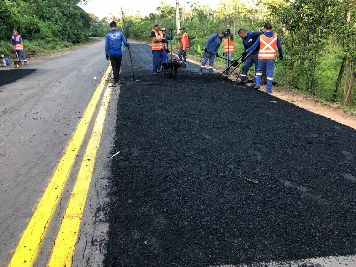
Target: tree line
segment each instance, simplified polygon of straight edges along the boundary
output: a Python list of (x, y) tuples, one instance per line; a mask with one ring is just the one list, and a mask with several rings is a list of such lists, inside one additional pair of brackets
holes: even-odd
[[(250, 31), (259, 31), (264, 21), (270, 21), (274, 26), (273, 30), (280, 35), (285, 53), (285, 59), (277, 64), (276, 79), (280, 84), (308, 92), (312, 96), (331, 102), (340, 102), (343, 106), (356, 108), (356, 0), (249, 0), (245, 1), (239, 0), (222, 0), (218, 8), (214, 10), (206, 5), (192, 4), (188, 7), (181, 8), (181, 25), (185, 27), (189, 33), (191, 44), (190, 54), (200, 55), (206, 38), (213, 33), (217, 33), (228, 28), (236, 33), (239, 28), (244, 28)], [(163, 27), (175, 29), (175, 7), (163, 4), (152, 13), (147, 16), (126, 16), (122, 26), (129, 37), (148, 41), (150, 32), (153, 24), (159, 22)], [(236, 38), (236, 50), (242, 52), (241, 42)]]
[(89, 15), (81, 8), (77, 4), (81, 2), (80, 0), (0, 0), (0, 42), (2, 52), (10, 51), (10, 47), (9, 41), (14, 29), (18, 30), (21, 35), (28, 42), (26, 47), (31, 49), (34, 46), (44, 49), (50, 48), (54, 49), (61, 45), (67, 46), (83, 42), (88, 40), (89, 36), (102, 36), (105, 32), (108, 25), (104, 26), (105, 21), (101, 21), (93, 15)]

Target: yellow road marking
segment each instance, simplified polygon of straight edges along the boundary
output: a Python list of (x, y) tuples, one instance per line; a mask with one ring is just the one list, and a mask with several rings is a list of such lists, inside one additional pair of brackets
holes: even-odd
[(100, 83), (97, 87), (72, 137), (67, 146), (65, 151), (56, 168), (50, 182), (45, 191), (33, 214), (33, 215), (24, 231), (17, 247), (13, 254), (13, 255), (9, 264), (10, 267), (22, 267), (33, 266), (36, 260), (43, 238), (44, 238), (54, 212), (55, 211), (71, 172), (72, 168), (84, 139), (95, 110), (105, 85), (106, 80), (111, 71), (111, 67), (108, 67)]
[(53, 248), (51, 257), (47, 265), (51, 267), (59, 266), (63, 266), (67, 267), (71, 266), (76, 244), (81, 221), (93, 173), (96, 158), (96, 154), (100, 144), (102, 134), (107, 111), (111, 93), (111, 88), (107, 86), (100, 108), (98, 115), (95, 122), (94, 128), (85, 152), (77, 178), (77, 180), (75, 184), (68, 203), (64, 217)]

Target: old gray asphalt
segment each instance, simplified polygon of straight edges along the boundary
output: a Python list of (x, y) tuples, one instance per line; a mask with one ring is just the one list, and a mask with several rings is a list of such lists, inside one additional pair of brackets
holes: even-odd
[[(104, 45), (102, 41), (92, 45), (30, 64), (26, 68), (37, 69), (34, 73), (15, 82), (0, 87), (0, 259), (0, 266), (6, 266), (35, 207), (41, 197), (68, 142), (108, 64), (105, 58), (103, 49)], [(102, 205), (104, 180), (109, 155), (113, 138), (111, 127), (114, 123), (118, 93), (118, 87), (113, 93), (108, 112), (108, 117), (105, 127), (102, 145), (98, 152), (98, 157), (90, 193), (77, 248), (76, 260), (88, 263), (100, 260), (100, 250), (97, 236), (105, 231), (105, 226), (95, 222), (100, 219), (100, 205)], [(53, 238), (57, 235), (55, 229), (60, 221), (69, 191), (67, 186), (66, 197), (60, 204), (61, 208), (57, 213), (48, 235), (44, 241), (44, 247), (53, 243)], [(45, 264), (50, 251), (43, 249), (36, 265), (41, 266)], [(69, 185), (73, 183), (78, 167), (75, 167)]]

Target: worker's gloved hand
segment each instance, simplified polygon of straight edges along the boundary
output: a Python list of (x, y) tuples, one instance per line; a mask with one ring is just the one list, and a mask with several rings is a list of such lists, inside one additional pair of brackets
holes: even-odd
[(106, 54), (106, 60), (109, 60), (110, 59), (110, 55), (108, 54)]
[(130, 48), (130, 44), (129, 43), (125, 46), (128, 48)]
[(279, 56), (280, 61), (281, 60), (283, 60), (283, 55), (281, 53)]

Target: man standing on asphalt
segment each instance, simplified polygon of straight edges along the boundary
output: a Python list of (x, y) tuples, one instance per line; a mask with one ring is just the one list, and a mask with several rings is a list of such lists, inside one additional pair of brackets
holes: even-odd
[(222, 42), (222, 39), (226, 37), (227, 36), (227, 32), (223, 32), (219, 34), (214, 34), (209, 37), (205, 43), (204, 56), (201, 62), (200, 72), (202, 75), (204, 68), (205, 70), (205, 65), (209, 59), (209, 73), (213, 73), (213, 68), (215, 57), (218, 53), (218, 50)]
[(20, 34), (15, 30), (13, 32), (13, 35), (11, 39), (12, 44), (13, 44), (17, 59), (17, 60), (21, 61), (22, 64), (25, 59), (24, 51), (23, 40)]
[(275, 61), (276, 57), (277, 48), (278, 48), (279, 58), (281, 61), (283, 58), (283, 53), (280, 40), (276, 33), (272, 33), (272, 25), (269, 23), (264, 23), (263, 33), (251, 47), (246, 50), (247, 54), (248, 53), (252, 52), (259, 48), (258, 57), (258, 63), (256, 73), (256, 83), (254, 89), (259, 89), (261, 85), (262, 79), (262, 71), (265, 66), (266, 70), (267, 80), (266, 87), (266, 92), (270, 94), (272, 92), (272, 88), (274, 76)]
[(163, 65), (167, 63), (167, 53), (164, 52), (165, 48), (165, 44), (164, 35), (160, 28), (158, 24), (155, 24), (152, 30), (151, 35), (152, 58), (152, 74), (157, 74), (158, 72), (158, 68), (160, 60), (161, 61)]
[(116, 29), (117, 25), (115, 21), (110, 22), (111, 31), (107, 33), (105, 41), (105, 47), (106, 59), (108, 60), (110, 59), (113, 70), (114, 78), (114, 83), (111, 85), (115, 87), (119, 80), (120, 71), (122, 59), (122, 44), (129, 48), (129, 44), (126, 39), (126, 38), (122, 32)]
[(179, 28), (180, 32), (178, 36), (178, 40), (180, 44), (180, 49), (178, 53), (179, 60), (183, 62), (187, 62), (186, 61), (187, 52), (189, 48), (189, 38), (184, 27)]
[(244, 52), (242, 53), (242, 57), (244, 61), (244, 64), (241, 70), (240, 76), (239, 83), (245, 83), (247, 80), (247, 75), (249, 70), (254, 63), (255, 66), (255, 73), (257, 69), (258, 59), (258, 48), (254, 51), (245, 59), (247, 55), (246, 50), (248, 49), (255, 43), (262, 33), (263, 32), (248, 32), (244, 29), (240, 29), (237, 34), (241, 37), (244, 48)]

